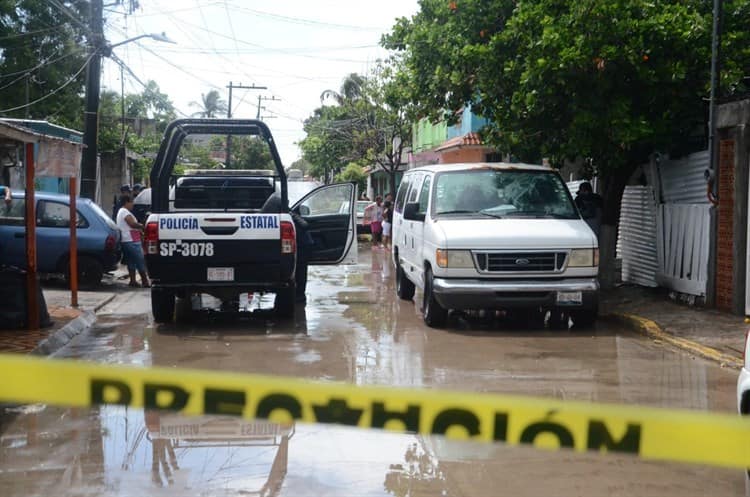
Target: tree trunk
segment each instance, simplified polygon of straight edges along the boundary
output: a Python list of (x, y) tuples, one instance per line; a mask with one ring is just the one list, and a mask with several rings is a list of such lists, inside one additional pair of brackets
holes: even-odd
[(603, 289), (613, 288), (616, 283), (616, 248), (621, 201), (625, 186), (635, 167), (622, 167), (601, 180), (603, 204), (602, 222), (599, 237), (600, 260), (599, 275), (600, 284)]
[(392, 168), (388, 170), (389, 175), (390, 185), (390, 192), (385, 192), (387, 193), (391, 193), (393, 197), (393, 201), (395, 202), (395, 200), (397, 189), (396, 179), (397, 167), (396, 168)]

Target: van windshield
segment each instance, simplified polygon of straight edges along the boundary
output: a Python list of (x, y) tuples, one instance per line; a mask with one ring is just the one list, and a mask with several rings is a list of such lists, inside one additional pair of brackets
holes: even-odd
[(477, 170), (452, 171), (440, 173), (437, 178), (432, 211), (434, 215), (454, 215), (488, 216), (502, 218), (520, 217), (541, 218), (577, 219), (579, 216), (565, 185), (556, 173), (545, 171), (513, 170)]

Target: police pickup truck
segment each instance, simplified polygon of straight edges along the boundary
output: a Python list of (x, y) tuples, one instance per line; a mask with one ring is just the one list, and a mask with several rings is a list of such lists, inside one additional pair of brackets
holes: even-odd
[[(308, 264), (323, 265), (346, 262), (350, 251), (356, 257), (355, 212), (356, 185), (348, 183), (322, 186), (309, 192), (290, 208), (287, 178), (270, 131), (263, 122), (255, 120), (213, 119), (180, 119), (168, 124), (151, 173), (151, 213), (147, 219), (144, 240), (145, 257), (152, 283), (151, 298), (154, 320), (159, 323), (172, 321), (177, 303), (189, 305), (195, 294), (208, 294), (222, 301), (222, 308), (230, 309), (239, 302), (239, 295), (248, 292), (267, 292), (275, 294), (274, 309), (280, 317), (293, 317), (295, 307), (295, 275), (299, 240), (292, 213), (306, 221), (305, 246)], [(274, 164), (274, 171), (216, 169), (183, 171), (181, 147), (195, 147), (196, 141), (206, 143), (206, 135), (225, 137), (248, 136), (265, 144)]]

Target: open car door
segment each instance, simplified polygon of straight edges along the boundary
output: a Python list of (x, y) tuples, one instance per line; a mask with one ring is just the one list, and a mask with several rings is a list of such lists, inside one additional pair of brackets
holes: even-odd
[[(308, 223), (308, 232), (313, 242), (308, 251), (308, 265), (329, 265), (342, 263), (351, 264), (356, 263), (357, 257), (356, 234), (356, 201), (357, 185), (353, 183), (340, 183), (316, 188), (300, 199), (292, 208), (296, 212)], [(302, 244), (302, 239), (297, 241)]]

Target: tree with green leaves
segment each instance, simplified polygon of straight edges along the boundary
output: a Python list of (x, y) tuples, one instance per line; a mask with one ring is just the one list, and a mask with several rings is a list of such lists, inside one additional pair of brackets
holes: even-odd
[(210, 90), (209, 92), (201, 95), (201, 102), (192, 101), (189, 105), (199, 109), (196, 113), (192, 114), (197, 117), (210, 118), (220, 117), (224, 114), (226, 114), (228, 108), (226, 103), (220, 96), (219, 92), (216, 90)]
[(74, 23), (56, 6), (46, 0), (0, 1), (0, 103), (0, 115), (7, 117), (41, 119), (75, 129), (81, 129), (83, 113), (83, 92), (85, 77), (85, 66), (88, 56), (85, 46), (86, 26), (88, 14), (88, 2), (83, 0), (67, 1), (63, 5), (82, 22)]
[(357, 159), (352, 152), (353, 128), (356, 123), (356, 119), (348, 107), (337, 106), (323, 106), (315, 110), (312, 116), (305, 121), (303, 128), (307, 135), (299, 143), (304, 158), (310, 165), (308, 174), (316, 178), (321, 178), (326, 184), (350, 162)]
[[(404, 71), (399, 70), (398, 60), (394, 59), (387, 62), (380, 62), (367, 79), (353, 73), (342, 82), (341, 93), (326, 91), (321, 96), (322, 105), (305, 124), (306, 138), (300, 142), (304, 158), (311, 163), (311, 174), (329, 179), (337, 174), (352, 161), (363, 165), (373, 164), (389, 174), (392, 192), (396, 190), (396, 173), (402, 161), (404, 149), (409, 146), (411, 137), (411, 120), (413, 116), (410, 94), (403, 89)], [(327, 100), (332, 100), (335, 105), (326, 105)]]
[[(689, 150), (696, 143), (705, 144), (707, 113), (705, 101), (709, 86), (711, 4), (701, 0), (619, 0), (606, 2), (573, 0), (420, 0), (420, 11), (410, 19), (401, 18), (383, 41), (385, 47), (399, 51), (404, 59), (410, 95), (421, 115), (456, 123), (458, 110), (469, 104), (474, 113), (491, 121), (481, 132), (483, 140), (503, 153), (534, 163), (548, 157), (555, 165), (571, 159), (584, 159), (591, 173), (599, 177), (605, 202), (600, 242), (603, 284), (612, 282), (616, 230), (622, 193), (629, 176), (656, 151)], [(750, 58), (747, 26), (749, 0), (725, 1), (722, 88), (737, 90), (746, 85)]]
[(393, 58), (388, 61), (378, 63), (363, 88), (365, 99), (355, 104), (362, 121), (359, 131), (355, 136), (354, 145), (363, 152), (365, 162), (376, 166), (388, 174), (391, 192), (397, 192), (396, 173), (403, 162), (404, 150), (411, 144), (411, 126), (415, 120), (415, 107), (407, 90), (408, 79), (399, 58)]
[(264, 139), (258, 136), (234, 136), (232, 144), (232, 152), (233, 158), (231, 163), (233, 169), (262, 169), (275, 170), (275, 165), (268, 145)]
[(335, 180), (338, 182), (355, 182), (358, 186), (359, 192), (365, 191), (366, 187), (367, 175), (364, 169), (359, 165), (355, 163), (350, 163), (338, 174), (336, 175)]
[[(123, 147), (147, 156), (136, 161), (134, 176), (137, 180), (143, 181), (147, 177), (152, 160), (149, 156), (155, 155), (158, 151), (162, 133), (167, 124), (176, 117), (174, 106), (168, 96), (162, 93), (155, 82), (149, 81), (141, 93), (124, 95), (125, 115), (123, 120), (122, 112), (123, 99), (120, 93), (105, 89), (100, 94), (98, 147), (101, 152), (113, 152)], [(137, 121), (149, 123), (145, 126), (135, 126)]]

